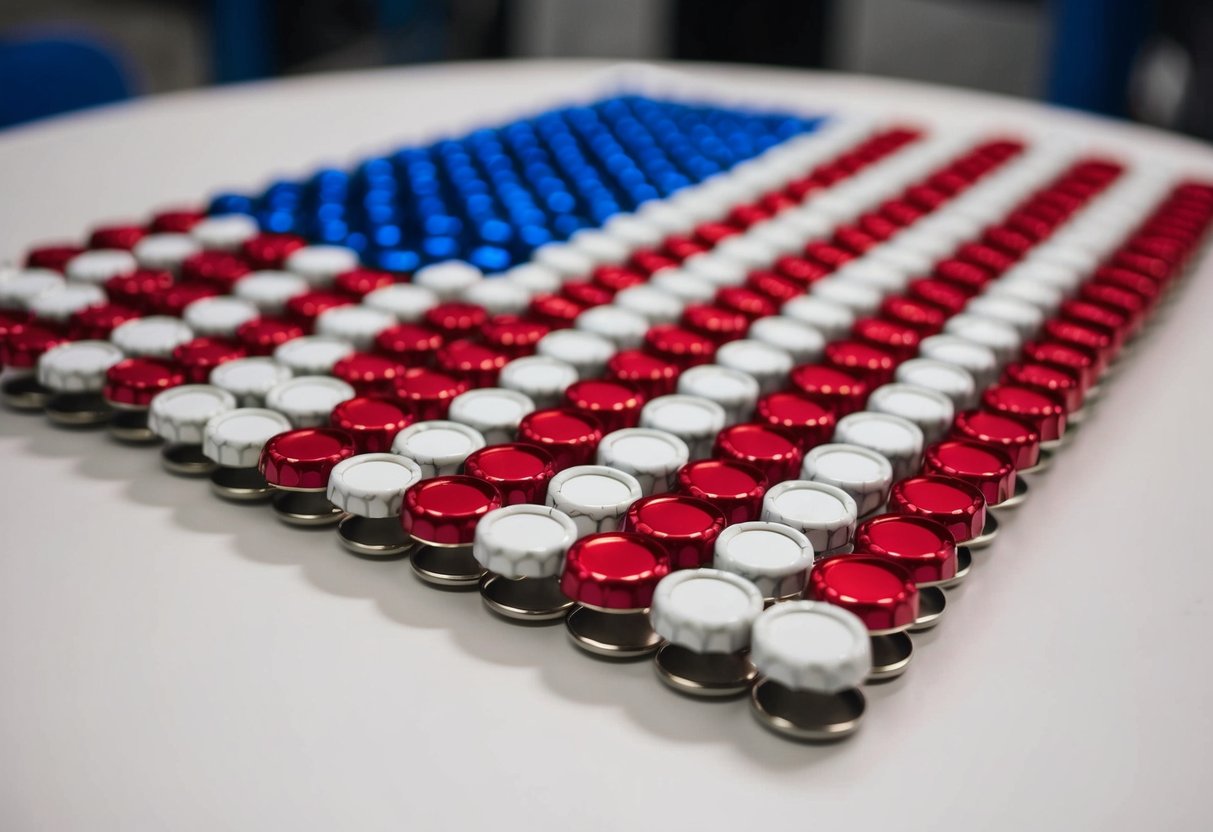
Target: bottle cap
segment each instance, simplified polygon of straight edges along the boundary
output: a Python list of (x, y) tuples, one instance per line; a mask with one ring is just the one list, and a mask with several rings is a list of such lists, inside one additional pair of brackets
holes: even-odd
[(749, 338), (766, 344), (791, 356), (793, 362), (797, 364), (818, 361), (822, 357), (826, 342), (825, 336), (815, 328), (787, 314), (757, 319), (751, 326), (748, 334)]
[(722, 511), (714, 505), (704, 500), (680, 494), (658, 494), (635, 500), (628, 509), (623, 520), (623, 530), (653, 538), (661, 544), (669, 557), (672, 569), (686, 569), (704, 566), (712, 562), (716, 540), (726, 526), (726, 519)]
[(756, 420), (789, 431), (796, 439), (802, 450), (827, 442), (834, 434), (836, 423), (833, 412), (825, 406), (794, 392), (781, 391), (769, 394), (758, 400), (754, 415)]
[(618, 530), (628, 507), (642, 496), (640, 484), (632, 475), (616, 469), (597, 465), (580, 465), (566, 468), (555, 475), (548, 485), (547, 504), (561, 510), (573, 519), (581, 535)]
[(989, 348), (994, 353), (999, 367), (1013, 360), (1020, 351), (1023, 342), (1016, 330), (1007, 324), (995, 319), (974, 314), (962, 313), (949, 319), (945, 326), (945, 333), (957, 336), (973, 343)]
[(451, 421), (432, 420), (414, 423), (400, 431), (392, 442), (392, 452), (411, 459), (420, 466), (426, 478), (454, 474), (460, 470), (470, 453), (486, 446), (485, 440), (477, 431), (466, 425)]
[(607, 363), (606, 376), (611, 379), (625, 383), (634, 388), (648, 399), (654, 398), (672, 393), (675, 388), (680, 372), (676, 365), (664, 359), (651, 355), (640, 350), (624, 350), (615, 354)]
[(644, 428), (627, 428), (608, 433), (599, 444), (597, 450), (597, 463), (627, 472), (638, 480), (643, 494), (661, 493), (673, 489), (675, 473), (690, 460), (687, 444), (677, 436), (664, 431)]
[(290, 430), (291, 426), (286, 417), (276, 411), (260, 408), (241, 407), (212, 417), (205, 425), (203, 440), (203, 454), (219, 465), (230, 468), (249, 469), (256, 467), (265, 443), (273, 436)]
[(197, 335), (229, 338), (234, 336), (240, 326), (259, 317), (259, 312), (256, 306), (249, 301), (234, 297), (205, 297), (190, 303), (183, 310), (183, 320)]
[(484, 276), (480, 270), (468, 263), (456, 260), (452, 260), (433, 264), (422, 268), (413, 275), (412, 281), (414, 285), (430, 290), (444, 302), (462, 297), (469, 288), (483, 280)]
[(855, 552), (882, 555), (891, 558), (905, 568), (919, 587), (947, 584), (957, 577), (958, 565), (956, 541), (947, 527), (931, 518), (901, 514), (887, 514), (866, 521), (858, 527), (855, 537)]
[(863, 409), (870, 390), (868, 383), (847, 372), (821, 364), (808, 364), (795, 367), (789, 375), (790, 386), (807, 398), (821, 404), (833, 412), (837, 417)]
[(540, 505), (518, 504), (496, 509), (485, 515), (476, 526), (472, 555), (486, 570), (509, 579), (528, 578), (548, 578), (560, 574), (567, 551), (578, 537), (578, 532), (571, 518), (555, 508)]
[(942, 438), (952, 424), (954, 409), (950, 399), (938, 391), (925, 387), (901, 383), (884, 384), (872, 392), (868, 400), (868, 410), (902, 417), (918, 426), (927, 444)]
[(138, 268), (138, 261), (129, 251), (103, 248), (83, 252), (67, 262), (64, 271), (68, 279), (75, 282), (93, 285), (100, 285), (115, 277), (130, 274)]
[(909, 573), (900, 565), (885, 556), (848, 554), (826, 558), (817, 562), (811, 570), (805, 594), (807, 598), (835, 605), (857, 616), (872, 636), (904, 631), (914, 624), (919, 614), (919, 596), (917, 587)]
[(107, 341), (76, 341), (53, 346), (41, 355), (37, 364), (38, 382), (53, 391), (60, 393), (96, 393), (101, 391), (105, 383), (107, 371), (124, 358), (121, 350)]
[(604, 432), (608, 432), (636, 426), (639, 421), (644, 398), (629, 386), (620, 382), (600, 380), (583, 380), (570, 385), (565, 392), (565, 403), (569, 408), (590, 413), (597, 418)]
[(208, 217), (195, 224), (190, 230), (191, 235), (205, 250), (219, 250), (231, 252), (239, 251), (244, 243), (259, 234), (259, 228), (254, 218), (241, 214), (224, 215)]
[(784, 304), (781, 310), (782, 315), (799, 321), (817, 330), (827, 343), (845, 337), (850, 331), (857, 317), (848, 307), (821, 297), (806, 295), (791, 300)]
[(177, 272), (185, 259), (201, 250), (200, 245), (186, 233), (157, 233), (146, 236), (135, 245), (132, 252), (141, 267), (148, 269), (163, 269)]
[(332, 411), (338, 404), (355, 396), (355, 388), (340, 380), (326, 376), (299, 376), (279, 383), (266, 392), (266, 407), (284, 413), (296, 428), (317, 427), (328, 425)]
[(828, 484), (803, 480), (789, 480), (772, 486), (764, 497), (762, 515), (764, 521), (780, 524), (793, 528), (805, 535), (818, 555), (829, 555), (844, 549), (850, 545), (857, 523), (858, 510), (855, 501), (846, 491)]
[(388, 452), (396, 435), (415, 421), (401, 402), (387, 398), (357, 396), (340, 402), (332, 408), (329, 422), (332, 427), (343, 431), (352, 436), (360, 454)]
[(888, 460), (879, 453), (857, 445), (835, 443), (818, 446), (804, 455), (803, 478), (832, 485), (848, 493), (855, 500), (859, 516), (862, 517), (878, 509), (884, 504), (893, 479), (892, 467)]
[(978, 488), (990, 506), (996, 506), (1009, 500), (1015, 495), (1016, 481), (1016, 470), (1011, 458), (1005, 451), (993, 446), (967, 440), (946, 440), (927, 448), (924, 457), (924, 472), (958, 478)]
[(469, 454), (464, 464), (464, 473), (492, 483), (500, 490), (506, 506), (525, 503), (541, 504), (546, 500), (548, 483), (555, 474), (555, 466), (551, 455), (543, 448), (535, 445), (517, 442), (486, 446)]
[(668, 574), (659, 582), (653, 596), (650, 616), (654, 630), (668, 642), (698, 653), (737, 653), (749, 647), (751, 630), (763, 609), (763, 596), (752, 583), (741, 576), (715, 569), (685, 569)]
[(759, 386), (754, 377), (743, 371), (714, 364), (705, 364), (685, 370), (678, 378), (678, 392), (683, 395), (692, 396), (713, 401), (724, 409), (726, 425), (745, 421), (752, 416), (759, 394)]
[(517, 433), (518, 426), (523, 417), (535, 410), (535, 405), (525, 394), (503, 388), (486, 387), (465, 392), (453, 398), (447, 417), (452, 421), (468, 425), (480, 433), (490, 446), (513, 441)]
[(399, 321), (405, 323), (420, 323), (427, 312), (439, 304), (439, 297), (437, 293), (421, 285), (405, 283), (398, 283), (387, 287), (377, 289), (364, 296), (363, 305), (392, 315)]
[(958, 544), (962, 545), (982, 535), (987, 520), (986, 501), (980, 490), (967, 482), (950, 477), (935, 475), (925, 475), (905, 479), (895, 483), (890, 492), (889, 507), (891, 512), (928, 518), (936, 521), (948, 529)]
[(767, 424), (754, 422), (731, 425), (718, 432), (713, 449), (713, 456), (722, 459), (732, 459), (752, 465), (762, 471), (768, 482), (773, 483), (796, 477), (800, 470), (803, 453), (794, 436), (781, 428)]
[(618, 349), (632, 349), (640, 346), (649, 327), (648, 321), (639, 314), (617, 306), (608, 304), (587, 309), (576, 318), (574, 325), (576, 329), (594, 334), (607, 339)]
[(567, 553), (560, 583), (564, 595), (581, 604), (601, 609), (624, 611), (643, 610), (650, 606), (657, 583), (670, 572), (668, 558), (659, 543), (642, 535), (622, 532), (608, 532), (584, 537), (572, 544)]
[(1041, 452), (1040, 434), (1031, 424), (1015, 416), (986, 410), (969, 410), (958, 413), (951, 432), (953, 438), (970, 440), (1000, 448), (1010, 457), (1016, 469), (1021, 470), (1032, 468), (1040, 462)]
[(143, 409), (148, 407), (154, 397), (161, 392), (184, 383), (184, 376), (180, 371), (168, 364), (154, 359), (137, 357), (124, 359), (110, 366), (106, 372), (106, 379), (102, 390), (105, 400), (115, 407), (131, 409)]
[(998, 375), (998, 359), (993, 350), (985, 346), (954, 335), (941, 334), (924, 339), (919, 345), (919, 355), (923, 358), (931, 359), (960, 367), (965, 370), (973, 377), (976, 389), (981, 390), (995, 381)]
[(731, 460), (703, 459), (689, 463), (679, 470), (677, 476), (678, 492), (705, 500), (721, 510), (730, 524), (753, 520), (759, 516), (767, 484), (765, 478), (758, 469), (748, 464)]
[(1017, 418), (1028, 423), (1039, 435), (1042, 443), (1051, 443), (1059, 441), (1066, 429), (1067, 421), (1065, 408), (1058, 397), (1047, 391), (1006, 384), (996, 384), (987, 388), (982, 395), (981, 404), (984, 409), (1006, 416)]
[(805, 535), (791, 527), (764, 521), (751, 521), (729, 525), (716, 540), (713, 567), (739, 575), (753, 582), (766, 599), (780, 599), (798, 595), (802, 592), (814, 559), (813, 547)]
[(834, 441), (868, 448), (886, 458), (892, 466), (894, 481), (915, 474), (921, 468), (923, 451), (925, 446), (923, 434), (919, 426), (900, 416), (878, 412), (867, 411), (850, 414), (839, 420), (834, 436)]
[(209, 383), (234, 395), (240, 407), (259, 407), (264, 404), (266, 395), (275, 386), (288, 380), (292, 377), (289, 369), (273, 359), (265, 357), (248, 357), (234, 359), (215, 367), (210, 374)]
[(279, 315), (285, 311), (287, 301), (296, 296), (304, 294), (308, 289), (308, 283), (301, 277), (287, 271), (255, 271), (237, 281), (232, 290), (235, 297), (253, 303), (263, 315)]
[(384, 311), (361, 305), (350, 305), (332, 308), (321, 313), (316, 319), (315, 330), (318, 335), (342, 339), (352, 344), (359, 350), (367, 350), (371, 349), (380, 333), (396, 324), (396, 319), (390, 314)]
[(976, 385), (972, 375), (963, 366), (927, 358), (916, 358), (901, 363), (895, 373), (895, 382), (931, 389), (943, 394), (952, 402), (954, 411), (959, 411), (973, 406), (976, 400)]
[(152, 400), (148, 415), (148, 426), (159, 437), (172, 444), (202, 445), (207, 422), (219, 415), (236, 409), (236, 399), (231, 394), (214, 386), (205, 384), (186, 384), (163, 391)]
[(494, 510), (502, 507), (501, 495), (492, 484), (469, 476), (444, 475), (423, 479), (406, 490), (401, 517), (405, 532), (423, 544), (440, 547), (465, 546), (473, 543), (476, 527), (483, 518)]
[(580, 378), (594, 378), (602, 375), (605, 370), (607, 361), (615, 354), (616, 350), (610, 341), (593, 333), (567, 329), (550, 332), (541, 338), (536, 347), (537, 355), (559, 360), (575, 368)]
[(329, 428), (306, 428), (286, 431), (268, 439), (262, 450), (258, 465), (259, 469), (269, 484), (284, 490), (299, 491), (325, 491), (332, 470), (339, 462), (354, 455), (356, 450), (352, 438), (343, 432)]
[(315, 335), (296, 338), (282, 343), (274, 349), (273, 358), (286, 367), (295, 375), (330, 375), (336, 363), (354, 352), (354, 346), (348, 342), (334, 337)]
[(675, 296), (648, 285), (639, 285), (619, 291), (613, 301), (615, 305), (640, 315), (646, 319), (650, 325), (677, 322), (686, 306), (686, 302)]
[(110, 340), (128, 356), (169, 359), (176, 347), (189, 341), (194, 337), (191, 328), (178, 319), (165, 316), (151, 316), (125, 322), (114, 329)]
[(831, 694), (857, 687), (864, 682), (873, 667), (869, 632), (861, 619), (846, 609), (830, 604), (811, 601), (793, 601), (778, 604), (764, 611), (753, 624), (751, 658), (760, 675), (791, 690)]
[(285, 269), (301, 276), (312, 286), (321, 287), (330, 285), (338, 274), (357, 268), (359, 264), (358, 254), (352, 249), (346, 247), (331, 245), (308, 245), (292, 251), (284, 261)]
[(306, 241), (297, 235), (277, 233), (261, 233), (245, 241), (240, 251), (255, 269), (281, 269), (290, 253), (306, 245)]
[(362, 453), (347, 458), (336, 465), (329, 476), (326, 494), (329, 501), (340, 510), (356, 516), (374, 519), (400, 516), (405, 492), (422, 478), (421, 469), (412, 460), (390, 453)]
[(687, 395), (669, 395), (656, 398), (648, 402), (642, 409), (640, 423), (642, 427), (659, 430), (676, 435), (687, 444), (692, 459), (699, 459), (708, 456), (717, 433), (724, 428), (726, 415), (721, 406), (709, 400)]
[(31, 301), (44, 292), (63, 287), (65, 283), (64, 278), (56, 272), (45, 269), (30, 268), (20, 270), (0, 281), (0, 308), (6, 309), (27, 310)]

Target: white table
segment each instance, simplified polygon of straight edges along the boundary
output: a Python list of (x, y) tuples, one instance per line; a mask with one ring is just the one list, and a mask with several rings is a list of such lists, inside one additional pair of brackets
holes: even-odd
[[(10, 830), (425, 829), (623, 829), (696, 824), (713, 829), (1195, 829), (1206, 822), (1213, 743), (1209, 642), (1213, 629), (1213, 558), (1202, 530), (1209, 506), (1213, 291), (1213, 265), (1207, 263), (1116, 379), (1098, 410), (961, 590), (940, 630), (926, 637), (907, 677), (869, 692), (869, 716), (859, 736), (836, 747), (803, 747), (770, 736), (754, 723), (744, 702), (699, 705), (663, 690), (647, 664), (612, 666), (576, 654), (560, 629), (516, 629), (489, 618), (476, 596), (432, 592), (415, 582), (406, 563), (375, 565), (341, 554), (331, 532), (303, 533), (277, 524), (266, 508), (235, 508), (209, 496), (204, 484), (162, 474), (155, 452), (120, 448), (99, 435), (56, 431), (39, 419), (0, 413), (4, 533), (0, 556), (0, 827)], [(30, 243), (236, 186), (534, 110), (633, 78), (648, 85), (813, 110), (865, 110), (922, 122), (1073, 130), (1102, 148), (1155, 154), (1213, 172), (1213, 151), (1176, 137), (988, 96), (870, 79), (732, 67), (682, 67), (690, 79), (594, 62), (455, 65), (317, 77), (151, 99), (0, 134), (0, 252), (15, 256)]]

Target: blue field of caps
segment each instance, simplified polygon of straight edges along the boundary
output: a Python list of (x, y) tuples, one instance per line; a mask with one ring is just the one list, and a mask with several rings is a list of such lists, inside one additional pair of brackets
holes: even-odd
[(793, 136), (814, 130), (823, 120), (784, 113), (752, 111), (626, 95), (580, 106), (552, 110), (498, 127), (479, 129), (466, 135), (366, 159), (350, 170), (323, 168), (304, 179), (274, 181), (261, 193), (215, 195), (208, 210), (213, 214), (245, 213), (254, 216), (264, 231), (298, 233), (313, 242), (348, 246), (358, 251), (367, 266), (405, 272), (433, 262), (461, 258), (492, 274), (526, 261), (538, 245), (566, 239), (580, 229), (598, 227), (616, 213), (633, 211), (645, 201), (662, 198), (732, 167)]

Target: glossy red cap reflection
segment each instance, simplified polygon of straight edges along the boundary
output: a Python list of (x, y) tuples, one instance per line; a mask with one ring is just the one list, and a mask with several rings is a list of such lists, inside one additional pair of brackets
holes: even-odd
[(1030, 468), (1040, 461), (1040, 435), (1031, 424), (1016, 417), (987, 410), (967, 410), (956, 414), (951, 432), (954, 438), (969, 440), (997, 447), (1009, 455), (1017, 470)]
[(781, 428), (764, 423), (742, 423), (727, 427), (719, 432), (714, 444), (713, 456), (719, 459), (730, 459), (750, 464), (762, 471), (768, 482), (775, 483), (797, 478), (803, 459), (803, 453), (794, 436)]
[(454, 378), (446, 374), (419, 367), (415, 367), (406, 370), (399, 376), (395, 384), (394, 395), (405, 402), (419, 420), (432, 420), (445, 418), (450, 406), (451, 400), (470, 389), (466, 381)]
[(297, 235), (287, 234), (261, 233), (244, 242), (241, 249), (242, 253), (253, 269), (261, 270), (280, 269), (290, 254), (306, 245), (305, 239)]
[(472, 388), (490, 387), (495, 385), (500, 372), (509, 359), (506, 354), (490, 346), (465, 338), (447, 342), (435, 355), (435, 364), (437, 369), (453, 377), (465, 380)]
[(641, 393), (646, 400), (673, 393), (676, 388), (677, 379), (681, 371), (675, 364), (636, 349), (619, 351), (607, 361), (606, 374), (608, 378), (624, 383)]
[(716, 345), (709, 337), (674, 324), (663, 324), (650, 327), (644, 337), (644, 348), (646, 352), (677, 365), (683, 369), (710, 362), (716, 350)]
[(1016, 479), (1016, 470), (1010, 456), (998, 448), (969, 440), (946, 440), (926, 448), (924, 456), (924, 472), (958, 478), (978, 488), (990, 506), (996, 506), (1008, 499), (1014, 494)]
[(200, 384), (208, 381), (210, 373), (215, 367), (225, 362), (246, 356), (247, 352), (243, 346), (220, 338), (198, 337), (177, 346), (172, 355), (174, 363), (184, 372), (187, 382)]
[(1015, 362), (1005, 367), (1002, 380), (1008, 384), (1038, 390), (1058, 399), (1068, 414), (1080, 409), (1083, 402), (1083, 390), (1075, 374), (1057, 367), (1033, 362)]
[(980, 490), (972, 485), (956, 478), (936, 475), (923, 475), (902, 480), (894, 484), (890, 492), (889, 505), (890, 512), (928, 518), (941, 524), (948, 529), (958, 543), (962, 544), (980, 535), (985, 527), (987, 508), (986, 501)]
[(720, 459), (707, 459), (690, 462), (677, 472), (678, 490), (682, 493), (707, 501), (722, 511), (729, 523), (752, 521), (758, 518), (767, 484), (766, 479), (761, 471), (753, 466), (740, 461)]
[(857, 528), (854, 543), (855, 552), (882, 555), (893, 558), (908, 571), (917, 585), (937, 584), (955, 578), (958, 567), (956, 540), (951, 532), (942, 524), (927, 517), (898, 514), (886, 514), (866, 521)]
[(554, 461), (550, 453), (542, 447), (528, 443), (516, 442), (489, 446), (475, 451), (468, 456), (464, 465), (464, 473), (491, 483), (498, 488), (506, 505), (527, 503), (541, 505), (545, 502), (548, 483), (556, 473)]
[(1059, 399), (1048, 392), (1014, 385), (994, 384), (984, 391), (981, 399), (982, 407), (996, 413), (1018, 418), (1028, 423), (1039, 433), (1042, 442), (1059, 440), (1066, 428), (1066, 411)]
[(519, 425), (517, 436), (520, 441), (540, 446), (551, 454), (557, 471), (576, 465), (591, 464), (604, 433), (597, 418), (588, 413), (568, 408), (548, 408), (534, 411), (524, 416)]
[(824, 354), (824, 361), (831, 366), (865, 381), (870, 387), (874, 388), (891, 381), (897, 364), (896, 357), (888, 350), (866, 343), (853, 340), (844, 340), (827, 343)]
[(658, 542), (642, 535), (625, 532), (609, 532), (589, 535), (573, 543), (567, 554), (560, 584), (563, 593), (576, 602), (600, 608), (618, 610), (640, 610), (649, 607), (657, 583), (670, 572), (669, 558)]
[(846, 372), (832, 367), (819, 364), (807, 364), (794, 367), (789, 376), (790, 386), (809, 399), (820, 403), (831, 411), (839, 418), (843, 416), (863, 409), (871, 389), (867, 383)]
[(570, 385), (565, 391), (565, 402), (571, 408), (592, 414), (600, 423), (604, 434), (618, 430), (637, 426), (645, 399), (630, 386), (617, 381), (585, 380)]
[(330, 417), (331, 426), (350, 435), (354, 440), (358, 453), (386, 453), (391, 451), (392, 442), (398, 432), (413, 423), (414, 418), (403, 404), (390, 398), (366, 396), (357, 396), (335, 405)]
[(320, 491), (326, 488), (331, 471), (340, 462), (356, 453), (355, 441), (348, 433), (330, 428), (308, 428), (283, 432), (271, 437), (263, 447), (259, 463), (259, 469), (268, 483), (277, 487), (292, 490)]
[(873, 635), (908, 629), (919, 616), (919, 600), (918, 589), (909, 572), (897, 563), (883, 556), (846, 554), (818, 560), (810, 571), (804, 597), (837, 605), (858, 616)]
[(459, 546), (472, 544), (477, 523), (487, 513), (503, 506), (502, 497), (495, 486), (483, 480), (463, 475), (447, 475), (424, 480), (413, 485), (405, 493), (403, 501), (402, 524), (405, 532), (422, 543), (441, 546)]
[(669, 556), (672, 569), (700, 568), (710, 566), (713, 559), (715, 542), (726, 525), (726, 518), (721, 510), (707, 501), (690, 496), (670, 494), (658, 494), (636, 500), (628, 509), (623, 522), (623, 530), (650, 537), (659, 542)]
[(146, 408), (158, 392), (183, 384), (185, 380), (183, 372), (165, 362), (147, 358), (127, 358), (113, 365), (107, 370), (103, 393), (104, 398), (112, 404), (133, 408)]

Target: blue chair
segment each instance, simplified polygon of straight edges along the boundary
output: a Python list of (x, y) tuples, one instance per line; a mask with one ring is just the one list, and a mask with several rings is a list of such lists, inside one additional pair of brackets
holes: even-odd
[(107, 47), (83, 35), (27, 35), (20, 36), (0, 36), (0, 128), (79, 109), (129, 99), (134, 92), (128, 74), (119, 57)]

